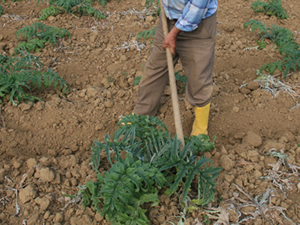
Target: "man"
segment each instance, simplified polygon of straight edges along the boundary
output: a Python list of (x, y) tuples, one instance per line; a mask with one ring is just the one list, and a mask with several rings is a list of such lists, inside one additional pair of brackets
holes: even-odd
[(169, 47), (173, 55), (174, 66), (180, 57), (187, 79), (186, 90), (186, 97), (189, 103), (195, 107), (195, 120), (193, 126), (191, 135), (207, 134), (208, 121), (210, 105), (213, 90), (212, 75), (214, 60), (214, 54), (216, 35), (216, 13), (218, 4), (216, 0), (162, 0), (168, 23), (169, 32), (165, 39), (164, 37), (161, 20), (159, 22), (154, 39), (154, 47), (145, 67), (144, 74), (140, 82), (136, 105), (133, 112), (139, 115), (146, 115), (155, 116), (158, 109), (160, 98), (168, 81), (168, 72), (166, 54), (164, 48)]

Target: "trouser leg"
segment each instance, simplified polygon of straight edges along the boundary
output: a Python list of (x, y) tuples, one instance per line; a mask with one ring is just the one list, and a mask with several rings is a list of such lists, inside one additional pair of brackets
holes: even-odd
[(202, 107), (206, 105), (211, 102), (212, 95), (213, 91), (213, 84), (212, 77), (214, 61), (214, 57), (216, 36), (216, 13), (210, 17), (201, 21), (199, 27), (195, 30), (191, 32), (181, 32), (177, 39), (177, 46), (176, 50), (179, 56), (183, 66), (186, 77), (187, 75), (186, 93), (186, 97), (189, 103), (193, 106), (198, 107)]
[[(162, 96), (165, 87), (169, 80), (168, 73), (168, 69), (166, 56), (166, 52), (162, 48), (164, 38), (161, 21), (157, 27), (156, 33), (154, 39), (154, 45), (152, 51), (148, 60), (145, 67), (143, 76), (140, 82), (139, 87), (136, 105), (133, 112), (139, 115), (146, 115), (155, 116), (157, 112), (161, 96)], [(179, 57), (176, 53), (173, 57), (174, 66), (177, 62)], [(174, 26), (174, 21), (168, 21), (169, 25), (169, 29), (173, 24)]]

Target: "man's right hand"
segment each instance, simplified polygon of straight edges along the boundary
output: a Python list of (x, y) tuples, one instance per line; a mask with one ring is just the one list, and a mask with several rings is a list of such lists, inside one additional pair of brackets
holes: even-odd
[(175, 55), (175, 51), (177, 39), (177, 35), (181, 32), (178, 28), (174, 26), (172, 29), (165, 38), (165, 40), (164, 40), (162, 48), (165, 50), (168, 46), (170, 49), (172, 54)]

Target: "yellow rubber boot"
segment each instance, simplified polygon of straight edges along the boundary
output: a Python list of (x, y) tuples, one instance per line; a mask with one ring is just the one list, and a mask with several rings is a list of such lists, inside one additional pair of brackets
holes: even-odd
[(200, 134), (208, 134), (207, 130), (208, 126), (209, 115), (210, 107), (211, 103), (210, 103), (203, 107), (195, 107), (195, 118), (192, 129), (191, 136), (197, 136)]

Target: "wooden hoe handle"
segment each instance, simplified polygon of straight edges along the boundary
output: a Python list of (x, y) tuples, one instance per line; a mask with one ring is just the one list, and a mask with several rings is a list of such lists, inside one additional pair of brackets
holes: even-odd
[[(180, 114), (177, 91), (176, 84), (174, 69), (173, 60), (171, 51), (167, 46), (166, 50), (166, 54), (168, 67), (169, 75), (169, 80), (171, 91), (171, 95), (173, 108), (175, 124), (176, 132), (177, 136), (181, 142), (180, 146), (182, 150), (184, 146), (185, 145), (182, 124)], [(165, 38), (169, 33), (168, 29), (167, 20), (164, 10), (162, 0), (160, 0), (161, 16), (162, 23), (164, 36)]]

